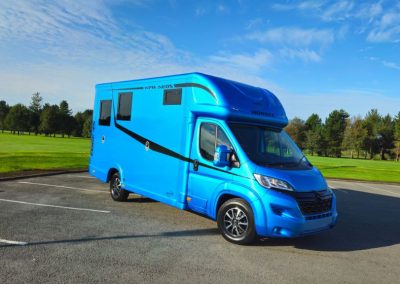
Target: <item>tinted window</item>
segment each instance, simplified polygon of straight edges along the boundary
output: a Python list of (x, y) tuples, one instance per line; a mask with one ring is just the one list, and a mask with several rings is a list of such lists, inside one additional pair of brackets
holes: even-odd
[(100, 103), (100, 108), (99, 125), (107, 126), (110, 126), (111, 110), (111, 100), (101, 100)]
[(117, 120), (131, 120), (132, 99), (132, 93), (119, 93), (118, 106)]
[(179, 105), (181, 104), (182, 90), (183, 89), (174, 89), (170, 90), (165, 90), (164, 92), (163, 105)]
[(214, 157), (215, 150), (218, 145), (225, 145), (229, 148), (233, 148), (226, 135), (220, 127), (214, 124), (208, 123), (202, 123), (200, 130), (200, 151), (202, 156), (206, 159), (213, 161)]
[(278, 129), (272, 129), (266, 126), (246, 125), (231, 123), (230, 127), (234, 135), (249, 158), (254, 162), (262, 166), (297, 169), (308, 169), (312, 167), (301, 151), (284, 130)]

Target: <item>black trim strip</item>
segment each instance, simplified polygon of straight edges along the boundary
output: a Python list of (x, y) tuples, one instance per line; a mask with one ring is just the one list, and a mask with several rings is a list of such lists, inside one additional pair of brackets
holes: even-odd
[(134, 87), (130, 88), (124, 88), (112, 89), (115, 90), (119, 90), (117, 91), (122, 90), (142, 90), (145, 88), (143, 87)]
[[(140, 143), (152, 150), (172, 157), (186, 162), (192, 163), (196, 160), (191, 159), (173, 151), (163, 146), (145, 138), (145, 137), (141, 136), (117, 123), (117, 122), (114, 117), (114, 121), (116, 128), (117, 128), (131, 137)], [(199, 163), (199, 166), (201, 166), (222, 172), (241, 177), (248, 178), (248, 177), (240, 175), (220, 169), (203, 163)]]
[(215, 94), (207, 87), (203, 85), (196, 83), (178, 83), (180, 84), (175, 84), (175, 87), (178, 88), (189, 87), (193, 87), (202, 89), (206, 91), (216, 100), (217, 100), (217, 98)]
[[(196, 83), (181, 83), (177, 84), (174, 84), (175, 89), (176, 88), (193, 87), (202, 89), (209, 93), (216, 101), (217, 99), (217, 98), (215, 94), (207, 87), (203, 85)], [(112, 89), (116, 91), (129, 90), (142, 90), (147, 88), (150, 89), (154, 89), (154, 86), (149, 86), (145, 87), (140, 87), (124, 88)], [(164, 89), (166, 88), (162, 88), (160, 89)]]

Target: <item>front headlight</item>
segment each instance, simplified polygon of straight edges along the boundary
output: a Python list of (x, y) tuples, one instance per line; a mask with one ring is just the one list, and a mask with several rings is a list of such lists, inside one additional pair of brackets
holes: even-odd
[(293, 187), (288, 183), (285, 181), (275, 178), (265, 176), (257, 174), (254, 174), (254, 176), (259, 184), (264, 187), (270, 189), (277, 189), (289, 191), (294, 191)]

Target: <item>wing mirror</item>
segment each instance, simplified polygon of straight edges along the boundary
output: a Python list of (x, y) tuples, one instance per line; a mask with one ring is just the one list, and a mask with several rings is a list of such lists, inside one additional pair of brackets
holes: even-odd
[(225, 145), (218, 145), (215, 151), (213, 164), (218, 167), (221, 167), (230, 166), (230, 158), (233, 152), (234, 151), (230, 149)]

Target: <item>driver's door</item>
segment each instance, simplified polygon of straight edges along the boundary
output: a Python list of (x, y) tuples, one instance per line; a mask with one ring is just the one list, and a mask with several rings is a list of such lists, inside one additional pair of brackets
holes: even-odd
[(229, 166), (223, 167), (218, 167), (213, 164), (215, 150), (218, 145), (225, 145), (232, 150), (232, 145), (222, 127), (215, 121), (203, 119), (198, 119), (192, 143), (191, 158), (195, 162), (190, 166), (188, 188), (188, 207), (193, 210), (202, 213), (206, 213), (208, 207), (209, 201), (214, 195), (218, 187), (223, 187), (224, 183), (232, 181), (231, 169)]

